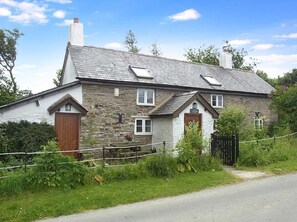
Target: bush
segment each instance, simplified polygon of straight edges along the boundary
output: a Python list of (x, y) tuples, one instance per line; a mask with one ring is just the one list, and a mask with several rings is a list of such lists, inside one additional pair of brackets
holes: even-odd
[[(59, 153), (55, 153), (59, 149), (55, 141), (50, 141), (45, 147), (43, 145), (44, 153), (39, 156), (34, 158), (34, 161), (37, 165), (30, 170), (28, 178), (28, 183), (37, 189), (41, 189), (49, 187), (73, 188), (86, 182), (87, 175), (88, 171), (86, 166), (78, 162), (72, 157), (63, 155)], [(50, 152), (55, 152), (51, 154)]]
[(199, 130), (198, 123), (193, 122), (189, 122), (191, 123), (186, 127), (186, 132), (184, 136), (179, 141), (176, 146), (176, 147), (178, 151), (178, 161), (182, 163), (185, 163), (190, 160), (203, 150), (204, 146), (203, 136), (201, 131)]
[(25, 190), (28, 189), (28, 185), (26, 182), (26, 174), (16, 173), (14, 174), (10, 174), (9, 177), (1, 179), (0, 182), (0, 192), (1, 196), (5, 196), (9, 197), (19, 195)]
[(169, 177), (174, 175), (177, 171), (177, 162), (175, 158), (168, 156), (166, 156), (162, 154), (157, 154), (159, 155), (152, 156), (145, 159), (145, 165), (146, 169), (151, 175), (159, 177)]
[[(21, 121), (19, 122), (9, 122), (0, 124), (0, 152), (23, 152), (27, 151), (29, 152), (33, 152), (41, 150), (41, 146), (46, 144), (50, 140), (52, 140), (55, 136), (55, 132), (53, 126), (46, 123), (31, 123), (27, 121)], [(7, 161), (3, 156), (1, 161)], [(16, 157), (19, 159), (23, 158), (23, 156)]]

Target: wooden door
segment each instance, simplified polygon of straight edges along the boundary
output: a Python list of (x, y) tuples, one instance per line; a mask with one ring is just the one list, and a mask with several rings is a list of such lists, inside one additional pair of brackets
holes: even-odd
[(186, 126), (191, 122), (198, 122), (199, 128), (201, 131), (202, 127), (202, 114), (200, 113), (196, 114), (198, 113), (188, 113), (184, 114), (184, 131), (185, 133)]
[[(60, 149), (63, 151), (74, 150), (78, 150), (79, 146), (79, 134), (80, 124), (81, 114), (73, 113), (62, 113), (56, 112), (55, 115), (55, 127), (56, 135)], [(63, 154), (71, 155), (75, 155), (78, 153), (74, 151), (74, 152), (65, 153)]]

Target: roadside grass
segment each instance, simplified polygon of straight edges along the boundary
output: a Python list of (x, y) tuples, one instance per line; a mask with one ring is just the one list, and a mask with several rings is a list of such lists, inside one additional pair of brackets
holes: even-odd
[(297, 159), (289, 159), (291, 160), (281, 161), (276, 163), (270, 164), (264, 166), (252, 167), (243, 166), (239, 166), (236, 168), (240, 170), (255, 171), (263, 171), (277, 175), (279, 175), (296, 172), (297, 170)]
[(177, 174), (173, 177), (164, 178), (150, 177), (134, 180), (128, 180), (117, 182), (113, 182), (101, 185), (97, 184), (91, 184), (73, 189), (63, 190), (51, 189), (46, 192), (39, 192), (35, 193), (27, 192), (15, 197), (5, 198), (0, 198), (0, 221), (23, 221), (32, 221), (49, 217), (54, 217), (76, 213), (94, 209), (105, 208), (125, 204), (153, 199), (162, 197), (166, 197), (198, 191), (204, 189), (221, 185), (234, 183), (240, 180), (224, 171), (211, 171), (209, 172), (204, 172)]

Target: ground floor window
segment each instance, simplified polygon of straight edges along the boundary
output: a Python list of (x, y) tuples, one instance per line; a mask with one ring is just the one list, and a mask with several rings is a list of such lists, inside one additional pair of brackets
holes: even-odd
[(151, 135), (152, 133), (152, 120), (147, 118), (136, 118), (135, 121), (135, 129), (134, 131), (135, 135)]
[(254, 122), (255, 129), (258, 130), (263, 129), (263, 122), (264, 122), (262, 118), (256, 118)]

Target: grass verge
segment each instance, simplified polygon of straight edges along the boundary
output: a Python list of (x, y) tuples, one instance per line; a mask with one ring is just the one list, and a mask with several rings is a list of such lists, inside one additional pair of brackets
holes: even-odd
[(165, 179), (161, 178), (152, 177), (134, 180), (130, 180), (105, 184), (101, 186), (93, 184), (81, 187), (71, 190), (50, 190), (46, 192), (30, 193), (28, 192), (16, 197), (8, 198), (0, 198), (0, 221), (31, 221), (44, 218), (71, 214), (89, 210), (109, 207), (163, 197), (173, 196), (196, 191), (220, 185), (233, 183), (238, 181), (238, 179), (224, 171), (215, 171), (213, 172), (205, 172), (178, 174), (174, 177)]

